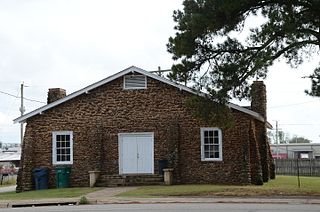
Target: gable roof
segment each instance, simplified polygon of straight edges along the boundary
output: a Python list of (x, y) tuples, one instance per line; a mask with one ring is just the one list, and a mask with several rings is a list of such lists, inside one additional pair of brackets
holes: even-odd
[[(205, 96), (204, 92), (199, 94), (199, 93), (187, 87), (174, 82), (167, 79), (154, 74), (137, 67), (132, 66), (122, 71), (108, 77), (104, 79), (72, 93), (63, 98), (60, 99), (44, 106), (30, 112), (13, 120), (15, 124), (16, 123), (24, 122), (29, 118), (42, 113), (52, 108), (72, 99), (82, 94), (87, 93), (91, 90), (110, 82), (118, 78), (127, 74), (136, 72), (146, 76), (178, 88), (179, 89), (197, 95)], [(228, 103), (227, 106), (231, 108), (253, 116), (256, 119), (263, 122), (265, 121), (264, 119), (260, 114), (232, 103)]]

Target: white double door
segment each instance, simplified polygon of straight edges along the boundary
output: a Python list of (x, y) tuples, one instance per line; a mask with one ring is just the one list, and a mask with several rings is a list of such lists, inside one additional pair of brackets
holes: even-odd
[(154, 174), (154, 138), (153, 133), (119, 133), (119, 174)]

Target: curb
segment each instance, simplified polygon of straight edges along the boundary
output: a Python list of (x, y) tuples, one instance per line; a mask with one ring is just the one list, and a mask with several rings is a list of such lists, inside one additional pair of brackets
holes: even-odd
[(12, 208), (31, 207), (50, 206), (71, 205), (78, 205), (79, 203), (79, 199), (73, 198), (75, 199), (64, 199), (66, 200), (52, 199), (34, 200), (29, 200), (11, 201), (4, 201), (0, 202), (0, 208)]
[[(282, 197), (276, 198), (270, 198), (262, 197), (258, 198), (222, 197), (187, 197), (171, 198), (167, 197), (161, 198), (134, 198), (112, 197), (105, 198), (88, 198), (88, 203), (93, 205), (96, 204), (161, 204), (175, 204), (179, 203), (183, 204), (192, 203), (196, 204), (205, 203), (219, 204), (223, 203), (228, 204), (228, 203), (233, 204), (313, 204), (320, 205), (320, 198), (301, 197), (291, 198)], [(30, 200), (14, 201), (6, 201), (0, 202), (0, 208), (7, 208), (30, 207), (50, 206), (71, 205), (79, 205), (79, 198), (71, 198), (69, 199), (63, 199), (65, 200), (57, 199)]]
[(238, 198), (230, 197), (224, 198), (218, 197), (210, 198), (206, 197), (202, 198), (189, 198), (191, 197), (183, 198), (185, 197), (177, 198), (128, 198), (110, 197), (112, 198), (103, 199), (97, 200), (99, 199), (89, 199), (90, 204), (159, 204), (182, 203), (224, 203), (243, 204), (241, 203), (248, 204), (320, 204), (320, 199), (308, 198), (282, 198), (278, 199), (274, 198)]

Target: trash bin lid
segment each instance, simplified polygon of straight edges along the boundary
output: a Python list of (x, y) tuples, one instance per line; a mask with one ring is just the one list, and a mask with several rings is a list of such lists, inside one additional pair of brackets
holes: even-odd
[(55, 171), (58, 173), (70, 173), (71, 171), (71, 167), (59, 166), (57, 167), (55, 167)]
[(37, 167), (39, 168), (35, 168), (34, 167), (33, 172), (47, 172), (48, 170), (48, 168), (46, 167)]

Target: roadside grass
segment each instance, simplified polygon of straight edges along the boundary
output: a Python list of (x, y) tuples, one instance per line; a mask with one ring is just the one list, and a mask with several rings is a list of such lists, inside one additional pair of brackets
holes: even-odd
[(13, 192), (0, 193), (0, 200), (19, 200), (36, 199), (57, 198), (66, 198), (79, 197), (87, 194), (102, 189), (100, 188), (92, 188), (85, 187), (81, 188), (70, 188), (54, 189), (38, 190), (23, 192), (19, 193)]
[(296, 176), (277, 176), (275, 180), (272, 180), (262, 186), (256, 186), (252, 185), (244, 186), (222, 185), (214, 185), (210, 184), (200, 185), (187, 185), (157, 186), (146, 186), (138, 188), (138, 189), (119, 194), (118, 196), (125, 197), (148, 197), (171, 196), (236, 196), (240, 197), (249, 196), (253, 197), (254, 196), (320, 196), (320, 177), (300, 177), (301, 185), (300, 189), (298, 185)]

